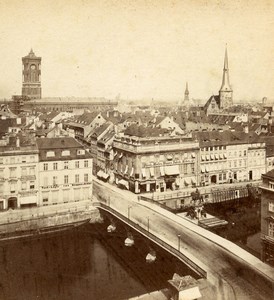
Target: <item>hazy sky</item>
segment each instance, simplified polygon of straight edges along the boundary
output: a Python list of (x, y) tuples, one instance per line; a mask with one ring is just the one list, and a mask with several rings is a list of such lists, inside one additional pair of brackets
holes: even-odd
[(42, 93), (44, 97), (57, 96), (81, 96), (114, 98), (120, 92), (121, 98), (176, 99), (183, 97), (186, 81), (188, 81), (191, 98), (207, 99), (213, 93), (218, 93), (221, 83), (224, 53), (227, 42), (230, 78), (234, 92), (234, 99), (260, 99), (265, 96), (274, 101), (274, 1), (243, 0), (233, 1), (190, 0), (174, 1), (122, 1), (69, 0), (57, 1), (0, 0), (0, 52), (1, 58), (0, 94), (1, 98), (21, 93), (22, 77), (21, 57), (27, 55), (32, 47), (37, 56), (42, 56)]

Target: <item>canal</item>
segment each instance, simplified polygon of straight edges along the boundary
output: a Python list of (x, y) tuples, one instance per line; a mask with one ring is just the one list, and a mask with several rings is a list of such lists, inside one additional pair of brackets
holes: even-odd
[[(77, 299), (85, 299), (100, 300), (109, 299), (118, 300), (125, 299), (167, 287), (167, 280), (172, 278), (173, 273), (176, 272), (180, 275), (191, 275), (197, 278), (188, 268), (172, 256), (161, 249), (148, 243), (142, 236), (136, 235), (134, 247), (125, 247), (124, 242), (126, 235), (123, 226), (113, 234), (106, 233), (107, 223), (101, 224), (89, 224), (57, 234), (50, 234), (34, 238), (5, 242), (0, 242), (0, 299), (6, 300), (13, 299), (27, 300), (38, 299), (56, 299), (60, 300)], [(156, 262), (150, 264), (145, 261), (146, 254), (152, 245), (157, 254)]]

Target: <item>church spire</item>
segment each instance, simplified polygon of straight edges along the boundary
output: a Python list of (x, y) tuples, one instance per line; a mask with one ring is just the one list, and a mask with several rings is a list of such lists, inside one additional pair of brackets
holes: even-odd
[(220, 90), (221, 91), (232, 91), (229, 81), (229, 76), (228, 61), (227, 48), (226, 46), (225, 53), (224, 63), (223, 74), (222, 84)]
[(186, 82), (186, 87), (184, 97), (184, 101), (187, 102), (189, 101), (189, 93), (188, 86), (188, 82)]

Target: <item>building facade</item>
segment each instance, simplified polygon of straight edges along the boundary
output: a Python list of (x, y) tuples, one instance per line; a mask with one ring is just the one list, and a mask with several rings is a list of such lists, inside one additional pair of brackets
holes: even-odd
[(113, 170), (116, 184), (121, 185), (135, 193), (152, 192), (164, 192), (167, 190), (174, 190), (186, 187), (193, 187), (197, 186), (198, 174), (199, 144), (188, 138), (164, 136), (160, 137), (144, 137), (124, 136), (115, 138), (113, 144), (114, 157)]
[(38, 150), (36, 144), (20, 145), (20, 141), (18, 137), (14, 143), (10, 142), (5, 145), (0, 146), (0, 210), (22, 208), (34, 206), (38, 206), (38, 190), (39, 186), (38, 181)]
[(65, 138), (45, 138), (37, 139), (37, 143), (39, 151), (39, 204), (44, 206), (48, 205), (72, 202), (91, 199), (92, 195), (92, 160), (90, 154), (85, 151), (84, 147), (72, 138), (69, 137)]
[(32, 49), (31, 49), (30, 53), (26, 56), (22, 58), (23, 71), (22, 72), (23, 75), (22, 94), (23, 97), (27, 97), (30, 99), (41, 99), (42, 94), (41, 83), (41, 57), (37, 57), (34, 53)]
[(272, 170), (263, 175), (262, 176), (263, 182), (261, 186), (262, 193), (261, 200), (261, 230), (262, 252), (262, 260), (270, 265), (274, 266), (274, 170)]

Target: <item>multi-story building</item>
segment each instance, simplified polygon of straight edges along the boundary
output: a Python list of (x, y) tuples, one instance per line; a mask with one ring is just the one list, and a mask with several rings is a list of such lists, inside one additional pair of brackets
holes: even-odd
[(262, 175), (263, 182), (261, 186), (262, 193), (261, 200), (261, 230), (262, 252), (262, 260), (274, 266), (274, 169)]
[(256, 180), (260, 180), (262, 174), (264, 174), (266, 169), (266, 150), (265, 143), (260, 141), (257, 136), (254, 138), (248, 134), (243, 132), (221, 131), (215, 131), (211, 132), (199, 132), (194, 134), (195, 138), (199, 140), (200, 152), (200, 163), (199, 167), (201, 172), (200, 178), (200, 182), (202, 186), (206, 185), (239, 182), (246, 182)]
[(90, 154), (85, 151), (84, 147), (71, 137), (65, 138), (43, 138), (37, 139), (37, 143), (39, 151), (39, 205), (47, 205), (77, 201), (91, 199), (92, 195), (92, 160)]
[(19, 137), (15, 138), (10, 137), (5, 143), (2, 139), (0, 149), (0, 210), (12, 208), (10, 209), (29, 207), (38, 205), (38, 150), (35, 142), (26, 143), (25, 141), (20, 144), (20, 140)]
[(113, 170), (116, 183), (122, 185), (128, 189), (136, 193), (149, 192), (163, 192), (167, 190), (173, 190), (185, 187), (193, 187), (197, 185), (198, 175), (199, 144), (191, 139), (180, 136), (170, 137), (172, 136), (140, 137), (126, 135), (122, 137), (117, 136), (114, 140), (113, 145), (114, 157)]

